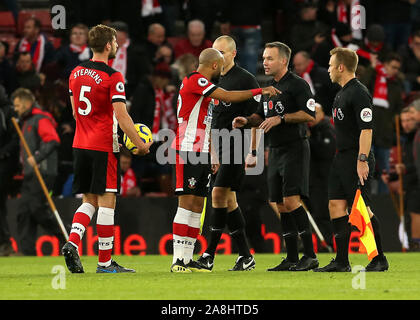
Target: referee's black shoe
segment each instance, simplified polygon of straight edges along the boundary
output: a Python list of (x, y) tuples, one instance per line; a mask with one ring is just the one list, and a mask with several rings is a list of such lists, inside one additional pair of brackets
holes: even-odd
[(379, 255), (375, 257), (374, 257), (371, 262), (367, 265), (364, 271), (367, 272), (380, 272), (388, 270), (389, 266), (388, 262), (385, 256), (383, 255), (379, 256)]
[(76, 247), (69, 242), (67, 242), (62, 248), (62, 253), (65, 259), (66, 264), (68, 269), (71, 273), (84, 273), (84, 270), (80, 260), (80, 258)]
[(211, 272), (211, 269), (209, 269), (204, 266), (196, 261), (192, 260), (185, 265), (185, 266), (193, 272)]
[(254, 269), (255, 269), (256, 262), (255, 261), (253, 256), (252, 255), (249, 257), (239, 256), (237, 259), (235, 264), (233, 268), (231, 269), (228, 270), (230, 271), (248, 271)]
[(291, 271), (291, 268), (296, 266), (297, 262), (293, 262), (287, 259), (288, 258), (283, 258), (283, 260), (280, 264), (275, 267), (267, 269), (267, 271)]
[(308, 271), (312, 269), (318, 268), (319, 264), (319, 262), (317, 258), (313, 258), (303, 255), (302, 257), (295, 266), (290, 267), (290, 271)]
[(197, 263), (200, 264), (201, 267), (209, 271), (211, 271), (213, 267), (214, 263), (214, 259), (211, 255), (207, 253), (203, 253), (197, 260)]
[(330, 263), (324, 267), (320, 268), (313, 269), (314, 272), (351, 272), (351, 267), (349, 263), (343, 263), (339, 262), (334, 259), (332, 259)]

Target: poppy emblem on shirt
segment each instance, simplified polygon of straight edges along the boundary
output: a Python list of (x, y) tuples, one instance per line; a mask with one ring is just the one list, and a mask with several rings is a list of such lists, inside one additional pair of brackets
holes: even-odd
[(273, 102), (270, 100), (268, 104), (269, 111), (270, 110), (274, 109), (273, 108)]

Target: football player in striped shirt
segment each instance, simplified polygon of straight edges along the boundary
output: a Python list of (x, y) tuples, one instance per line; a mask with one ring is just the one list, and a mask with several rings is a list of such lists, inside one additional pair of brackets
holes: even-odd
[(176, 186), (175, 193), (178, 197), (178, 208), (173, 223), (173, 263), (171, 267), (172, 272), (211, 271), (201, 267), (199, 263), (192, 260), (195, 243), (200, 229), (200, 220), (205, 198), (208, 192), (211, 174), (217, 170), (218, 165), (210, 161), (210, 135), (212, 110), (209, 106), (213, 98), (227, 102), (236, 102), (243, 101), (262, 94), (271, 96), (281, 93), (273, 87), (259, 88), (241, 91), (228, 91), (216, 86), (213, 82), (219, 78), (224, 64), (224, 57), (217, 49), (209, 48), (202, 51), (199, 57), (199, 65), (196, 71), (185, 77), (181, 85), (178, 98), (177, 111), (178, 126), (175, 139), (172, 144), (172, 148), (176, 150)]

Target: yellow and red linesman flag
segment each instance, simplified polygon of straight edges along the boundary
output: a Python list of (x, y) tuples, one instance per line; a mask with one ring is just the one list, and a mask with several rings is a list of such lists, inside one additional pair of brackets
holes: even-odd
[(360, 232), (360, 242), (359, 252), (366, 253), (369, 260), (371, 260), (378, 255), (374, 234), (368, 211), (365, 203), (361, 195), (361, 190), (357, 189), (356, 195), (353, 204), (351, 212), (349, 218), (349, 222), (357, 228)]

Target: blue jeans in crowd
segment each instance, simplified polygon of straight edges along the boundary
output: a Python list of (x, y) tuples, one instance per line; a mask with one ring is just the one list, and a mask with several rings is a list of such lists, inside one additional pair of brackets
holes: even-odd
[(254, 28), (232, 27), (231, 32), (236, 42), (237, 46), (238, 55), (239, 61), (239, 65), (243, 68), (250, 72), (251, 74), (256, 75), (257, 69), (257, 64), (261, 57), (259, 56), (260, 54), (262, 40), (261, 29), (256, 27)]

